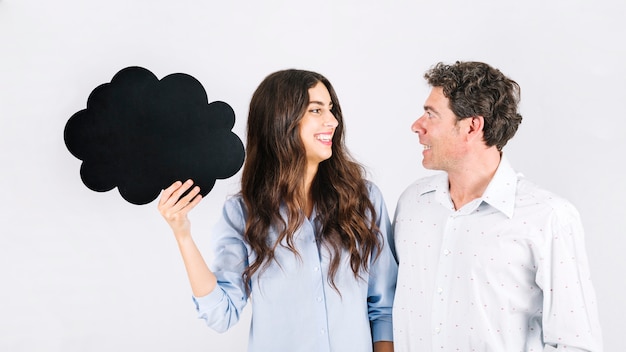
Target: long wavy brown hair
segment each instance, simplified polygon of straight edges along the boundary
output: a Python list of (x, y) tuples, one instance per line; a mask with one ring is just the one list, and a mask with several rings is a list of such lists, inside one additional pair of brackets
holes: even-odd
[[(300, 137), (299, 124), (309, 104), (308, 90), (321, 81), (328, 89), (333, 105), (331, 111), (338, 122), (332, 141), (332, 156), (319, 164), (318, 171), (311, 185), (311, 194), (322, 229), (318, 238), (331, 254), (328, 282), (335, 290), (339, 291), (334, 281), (341, 259), (342, 252), (346, 251), (350, 257), (350, 265), (356, 279), (360, 277), (363, 271), (367, 272), (371, 258), (380, 252), (379, 230), (375, 223), (376, 215), (368, 194), (363, 167), (352, 159), (344, 144), (344, 123), (340, 105), (334, 89), (329, 81), (318, 73), (302, 70), (289, 69), (273, 73), (265, 78), (254, 93), (250, 104), (247, 128), (246, 158), (242, 173), (242, 195), (248, 214), (245, 227), (244, 238), (257, 256), (243, 272), (243, 281), (249, 283), (255, 272), (260, 274), (276, 259), (274, 252), (279, 245), (285, 247), (300, 257), (294, 243), (294, 234), (306, 217), (302, 208), (306, 195), (302, 194), (307, 163), (304, 145)], [(273, 244), (268, 238), (268, 233), (271, 226), (278, 228), (278, 238)], [(282, 205), (286, 210), (286, 220), (278, 213)]]

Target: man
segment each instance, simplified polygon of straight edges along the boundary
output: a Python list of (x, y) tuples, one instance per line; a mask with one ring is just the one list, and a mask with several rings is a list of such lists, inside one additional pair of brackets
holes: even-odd
[(409, 186), (399, 199), (394, 220), (395, 241), (399, 264), (398, 280), (393, 312), (395, 351), (491, 351), (495, 352), (540, 351), (602, 351), (602, 344), (594, 290), (590, 279), (582, 227), (577, 210), (567, 201), (536, 186), (514, 171), (501, 149), (513, 137), (522, 119), (517, 110), (520, 90), (518, 84), (487, 64), (478, 62), (457, 62), (451, 65), (440, 63), (426, 72), (425, 77), (432, 89), (424, 107), (425, 113), (411, 125), (423, 147), (423, 164), (425, 168), (445, 172), (421, 179)]

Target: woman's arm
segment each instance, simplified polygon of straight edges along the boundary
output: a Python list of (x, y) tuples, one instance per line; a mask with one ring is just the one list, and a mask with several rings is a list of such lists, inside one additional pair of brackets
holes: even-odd
[(193, 186), (193, 181), (188, 180), (184, 183), (178, 181), (174, 183), (162, 192), (158, 205), (158, 210), (172, 229), (180, 251), (194, 296), (199, 297), (204, 296), (212, 292), (216, 286), (217, 282), (215, 275), (211, 272), (191, 236), (191, 224), (188, 218), (188, 213), (201, 201), (202, 197), (199, 193), (200, 189), (196, 186), (186, 195), (181, 198), (179, 197)]
[(371, 261), (369, 271), (370, 277), (368, 291), (368, 312), (371, 324), (375, 351), (378, 352), (387, 351), (390, 346), (393, 351), (393, 344), (392, 309), (395, 292), (397, 273), (398, 267), (392, 250), (393, 238), (393, 233), (390, 221), (382, 194), (378, 188), (372, 183), (370, 183), (370, 198), (374, 206), (376, 213), (376, 224), (379, 228), (380, 234), (379, 238), (382, 243), (382, 249), (380, 253), (375, 253)]
[(393, 352), (394, 350), (392, 341), (379, 341), (374, 343), (374, 352)]

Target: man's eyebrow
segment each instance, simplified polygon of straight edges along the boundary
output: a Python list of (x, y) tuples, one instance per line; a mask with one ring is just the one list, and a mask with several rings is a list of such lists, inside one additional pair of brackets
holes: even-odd
[(428, 105), (424, 105), (424, 110), (427, 111), (429, 110), (433, 112), (437, 113), (437, 110), (433, 108), (434, 107)]

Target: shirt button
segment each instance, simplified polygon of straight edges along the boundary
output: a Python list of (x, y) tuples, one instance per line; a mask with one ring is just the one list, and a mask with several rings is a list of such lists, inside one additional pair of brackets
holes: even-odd
[(446, 255), (446, 256), (450, 254), (452, 252), (447, 249), (445, 250), (444, 251), (444, 255)]
[(322, 297), (318, 297), (316, 298), (317, 302), (322, 302)]
[(326, 330), (325, 332), (325, 329), (321, 329), (320, 332), (321, 334), (325, 334)]
[(437, 289), (437, 293), (442, 294), (444, 290), (442, 290), (444, 289), (440, 287), (438, 288)]
[(436, 327), (438, 328), (435, 328), (435, 333), (439, 334), (441, 332), (441, 328), (440, 327)]
[(316, 272), (319, 271), (319, 267), (314, 267), (314, 271)]

